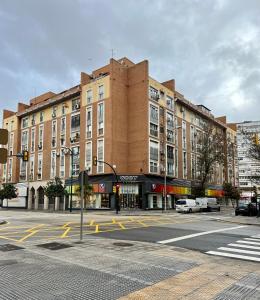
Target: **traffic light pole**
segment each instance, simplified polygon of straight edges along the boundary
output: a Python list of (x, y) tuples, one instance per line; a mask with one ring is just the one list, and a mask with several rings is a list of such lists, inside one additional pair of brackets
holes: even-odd
[(116, 213), (117, 215), (120, 210), (119, 195), (118, 179), (118, 176), (116, 172), (114, 167), (108, 163), (104, 161), (98, 160), (96, 158), (96, 162), (98, 162), (103, 163), (107, 165), (112, 169), (116, 179), (116, 195), (115, 193), (116, 199), (115, 198), (116, 202)]

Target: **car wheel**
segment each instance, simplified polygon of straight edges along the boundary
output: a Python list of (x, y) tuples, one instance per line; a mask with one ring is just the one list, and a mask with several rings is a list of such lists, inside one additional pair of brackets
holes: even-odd
[(220, 207), (219, 206), (218, 211), (220, 211)]
[(235, 214), (235, 216), (238, 216), (239, 215), (236, 211)]
[(190, 208), (188, 212), (191, 213), (192, 213), (192, 209)]

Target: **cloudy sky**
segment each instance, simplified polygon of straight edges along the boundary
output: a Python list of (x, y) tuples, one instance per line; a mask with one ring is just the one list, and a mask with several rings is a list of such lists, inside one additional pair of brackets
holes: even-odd
[(147, 58), (150, 62), (150, 75), (161, 82), (172, 78), (176, 79), (176, 88), (191, 101), (208, 106), (216, 116), (227, 114), (229, 122), (239, 122), (245, 120), (260, 120), (260, 0), (0, 0), (0, 110), (5, 109), (15, 110), (18, 101), (28, 102), (33, 97), (47, 91), (59, 92), (79, 83), (80, 71), (89, 72), (107, 63), (114, 48), (114, 58), (126, 56), (136, 63)]

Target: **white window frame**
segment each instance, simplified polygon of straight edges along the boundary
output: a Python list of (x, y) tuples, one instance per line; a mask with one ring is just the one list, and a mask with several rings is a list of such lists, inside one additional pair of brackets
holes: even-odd
[[(65, 178), (65, 170), (66, 166), (65, 168), (66, 164), (66, 156), (64, 151), (66, 150), (64, 149), (60, 149), (60, 166), (59, 173), (61, 178)], [(61, 165), (62, 159), (63, 156), (64, 158), (64, 164), (63, 166)], [(63, 171), (63, 175), (62, 173)]]
[[(183, 167), (183, 179), (187, 179), (188, 173), (188, 164), (187, 151), (182, 151), (182, 159), (183, 165), (182, 163)], [(184, 152), (186, 155), (186, 171), (185, 173), (184, 162), (184, 155), (185, 157)]]
[[(38, 146), (41, 145), (41, 149), (38, 150), (40, 151), (44, 150), (43, 149), (44, 142), (43, 144), (44, 136), (44, 124), (41, 124), (39, 127), (38, 142)], [(42, 141), (41, 139), (40, 134), (42, 128)]]
[[(104, 139), (98, 139), (97, 142), (97, 160), (99, 160), (104, 161), (105, 159), (105, 150)], [(99, 174), (104, 173), (104, 163), (98, 162), (97, 165), (97, 173)], [(102, 142), (103, 153), (103, 157), (100, 157), (98, 151), (99, 153), (98, 149), (99, 151), (98, 147), (99, 148), (98, 146), (99, 142)]]
[[(72, 177), (77, 177), (79, 175), (80, 169), (80, 146), (74, 145), (76, 146), (72, 146), (71, 148), (73, 152), (74, 150), (72, 149), (77, 148), (78, 150), (78, 154), (76, 155), (79, 155), (79, 161), (78, 168), (73, 169), (73, 167), (75, 164), (75, 157), (73, 157), (73, 165), (72, 167), (71, 165), (72, 154), (71, 156), (70, 154), (70, 174), (73, 174)], [(78, 172), (77, 173), (76, 175), (74, 174), (72, 173), (74, 173), (73, 170)], [(71, 170), (71, 166), (72, 168)]]
[(187, 149), (187, 130), (186, 121), (182, 121), (182, 147), (183, 149)]
[[(41, 151), (40, 153), (38, 153), (37, 168), (37, 180), (42, 180), (42, 176), (43, 164), (43, 155)], [(39, 172), (39, 163), (41, 160), (41, 172)], [(39, 175), (40, 173), (40, 177), (39, 179)]]
[[(93, 101), (93, 91), (94, 90), (90, 89), (86, 91), (86, 103), (87, 105), (92, 103)], [(90, 97), (89, 95), (90, 93)]]
[[(104, 136), (105, 132), (105, 105), (104, 101), (100, 102), (99, 101), (97, 108), (97, 136)], [(99, 134), (99, 129), (101, 129), (102, 127), (100, 127), (99, 118), (99, 106), (100, 106), (103, 105), (103, 129), (103, 133), (101, 134)]]
[[(149, 164), (148, 162), (149, 168), (149, 173), (158, 174), (159, 172), (159, 155), (160, 147), (159, 142), (155, 140), (149, 139)], [(150, 152), (151, 147), (151, 143), (153, 143), (157, 144), (158, 153), (157, 160), (157, 161), (153, 159), (151, 159), (151, 150)], [(151, 170), (150, 163), (156, 164), (157, 166), (157, 172), (152, 172)]]
[[(34, 180), (34, 175), (35, 163), (35, 159), (34, 155), (31, 155), (29, 159), (29, 180)], [(31, 168), (31, 165), (33, 165), (33, 168)]]
[[(98, 87), (98, 100), (103, 100), (105, 97), (105, 89), (104, 84), (100, 84)], [(102, 90), (102, 92), (99, 91)]]
[[(29, 149), (28, 145), (29, 147), (29, 131), (27, 128), (26, 130), (22, 130), (21, 137), (21, 151), (27, 150)], [(27, 143), (25, 144), (23, 144), (23, 134), (26, 133), (27, 133)]]
[[(52, 132), (51, 147), (54, 148), (58, 147), (57, 146), (57, 120), (55, 119), (56, 120), (52, 120), (52, 128), (51, 126), (52, 130), (51, 130)], [(53, 132), (53, 124), (55, 124), (55, 132)], [(53, 144), (53, 141), (55, 141), (55, 144)]]
[[(66, 116), (63, 116), (61, 119), (60, 124), (60, 146), (62, 147), (66, 145)], [(63, 132), (61, 129), (62, 129), (62, 120), (65, 120), (64, 125), (65, 123), (65, 127)], [(64, 136), (64, 140), (62, 144), (61, 137)]]
[(35, 151), (35, 140), (36, 134), (35, 136), (36, 131), (34, 126), (31, 130), (31, 146), (30, 144), (31, 148), (32, 149), (30, 149), (32, 153)]
[[(92, 106), (88, 106), (86, 109), (86, 136), (87, 139), (91, 139), (92, 138), (93, 126), (93, 113)], [(90, 126), (91, 130), (89, 131), (87, 130), (88, 128), (88, 112), (90, 112)], [(88, 136), (88, 132), (90, 132), (90, 136)], [(103, 127), (103, 132), (104, 130), (104, 125)]]
[[(160, 110), (159, 105), (157, 105), (153, 103), (149, 102), (149, 110), (148, 108), (149, 116), (148, 115), (149, 123), (149, 127), (148, 125), (149, 134), (148, 132), (149, 136), (150, 136), (154, 138), (159, 138), (159, 133), (160, 129), (159, 122), (159, 114)], [(156, 109), (157, 109), (157, 122), (156, 124), (155, 120), (151, 120), (151, 113), (152, 107)], [(151, 134), (151, 124), (152, 124), (156, 126), (157, 126), (157, 136)]]
[[(93, 152), (92, 145), (92, 141), (88, 141), (90, 142), (86, 142), (85, 153), (85, 167), (89, 174), (92, 174), (92, 150)], [(90, 160), (87, 160), (87, 155), (88, 145), (90, 145)]]
[(8, 181), (11, 182), (12, 182), (12, 177), (13, 171), (12, 173), (13, 165), (13, 158), (9, 158), (8, 161), (7, 176)]
[[(50, 172), (50, 177), (51, 179), (55, 178), (57, 172), (56, 171), (57, 167), (57, 163), (56, 150), (52, 150), (51, 153), (51, 157)], [(53, 159), (54, 157), (54, 161)]]
[[(175, 176), (175, 148), (174, 146), (170, 144), (166, 144), (166, 152), (165, 156), (166, 160), (166, 165), (167, 175), (171, 176)], [(169, 174), (168, 165), (168, 146), (172, 148), (173, 148), (173, 172), (172, 174)]]

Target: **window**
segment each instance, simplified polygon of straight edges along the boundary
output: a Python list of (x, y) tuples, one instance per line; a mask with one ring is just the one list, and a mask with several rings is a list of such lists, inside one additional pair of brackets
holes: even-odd
[(174, 176), (174, 148), (171, 146), (167, 145), (167, 174), (171, 176)]
[(187, 154), (184, 150), (183, 155), (183, 178), (187, 178)]
[(64, 116), (66, 112), (66, 107), (67, 107), (65, 103), (63, 103), (62, 106), (62, 115)]
[(13, 155), (13, 151), (14, 139), (14, 133), (11, 133), (9, 136), (9, 154), (10, 156)]
[(20, 180), (22, 181), (26, 181), (27, 179), (27, 162), (22, 160), (20, 162)]
[(100, 85), (98, 88), (98, 100), (103, 100), (104, 98), (104, 85)]
[(182, 143), (183, 149), (186, 149), (187, 145), (186, 134), (186, 122), (184, 121), (182, 121)]
[(44, 112), (41, 111), (40, 114), (40, 122), (43, 122), (44, 120)]
[(31, 125), (34, 126), (35, 124), (36, 115), (34, 113), (31, 117)]
[(153, 173), (158, 173), (158, 169), (159, 153), (159, 143), (155, 141), (151, 141), (150, 139), (150, 163), (149, 161), (150, 168), (150, 172)]
[(92, 103), (93, 99), (93, 91), (92, 90), (88, 90), (87, 93), (87, 104), (88, 104)]
[(80, 114), (75, 115), (71, 116), (71, 133), (80, 131)]
[(21, 151), (29, 150), (28, 149), (28, 130), (22, 132), (21, 145)]
[(78, 111), (76, 110), (80, 109), (80, 99), (73, 99), (72, 102), (72, 111)]
[(174, 117), (172, 113), (167, 112), (167, 141), (173, 143), (174, 143)]
[(98, 113), (97, 111), (98, 115), (97, 117), (98, 121), (98, 135), (103, 135), (104, 133), (104, 103), (99, 103), (98, 106)]
[(196, 137), (194, 128), (191, 124), (190, 129), (190, 137), (191, 147), (191, 151), (195, 152), (193, 151), (195, 151), (195, 144), (196, 146), (195, 139), (195, 135)]
[[(97, 159), (103, 161), (104, 159), (104, 140), (102, 139), (103, 140), (98, 140), (97, 143)], [(104, 171), (104, 164), (102, 162), (98, 162), (97, 169), (97, 173), (103, 173)]]
[(3, 164), (3, 180), (5, 183), (7, 179), (6, 176), (6, 172), (7, 164)]
[(40, 180), (42, 179), (42, 168), (43, 162), (42, 153), (38, 153), (38, 162), (37, 175), (37, 179)]
[(35, 150), (35, 128), (32, 128), (31, 133), (31, 152), (34, 152)]
[(92, 167), (92, 144), (93, 143), (89, 142), (87, 143), (86, 144), (86, 157), (85, 166), (86, 168), (89, 172), (90, 174), (92, 170), (91, 171)]
[(56, 143), (57, 135), (56, 137), (57, 133), (57, 122), (58, 121), (54, 120), (52, 122), (52, 147), (54, 148), (56, 147)]
[(196, 164), (195, 155), (193, 154), (191, 154), (191, 173), (192, 179), (196, 179)]
[(27, 128), (28, 127), (29, 117), (24, 117), (22, 120), (22, 128)]
[(50, 177), (53, 178), (56, 176), (56, 152), (54, 149), (51, 153), (51, 172)]
[(57, 106), (53, 106), (52, 109), (52, 118), (56, 118), (57, 116)]
[(174, 108), (174, 99), (172, 97), (168, 96), (166, 96), (166, 102), (167, 108), (171, 109), (172, 111)]
[(77, 147), (73, 147), (72, 149), (73, 153), (73, 157), (72, 172), (72, 176), (77, 176), (79, 175), (80, 163), (80, 149), (78, 145)]
[(150, 135), (157, 137), (158, 137), (158, 125), (159, 115), (159, 111), (158, 107), (154, 106), (155, 105), (150, 105)]
[(175, 148), (175, 177), (178, 177), (178, 150), (179, 149)]
[(92, 107), (88, 107), (86, 113), (86, 132), (87, 138), (91, 138), (92, 136)]
[(66, 117), (62, 117), (61, 120), (60, 138), (60, 144), (61, 148), (63, 146), (65, 146), (66, 140)]
[(153, 100), (158, 102), (159, 98), (160, 98), (158, 90), (154, 88), (151, 86), (149, 88), (149, 98)]
[(8, 171), (7, 178), (8, 182), (12, 182), (12, 174), (13, 160), (14, 159), (10, 158), (8, 160)]
[(29, 176), (29, 180), (34, 180), (34, 156), (32, 156), (34, 155), (30, 156), (30, 161)]
[(44, 125), (40, 125), (42, 126), (39, 126), (39, 138), (38, 145), (38, 149), (41, 150), (43, 149), (43, 135)]
[(61, 178), (65, 177), (65, 156), (64, 149), (61, 149), (60, 156), (60, 176)]

